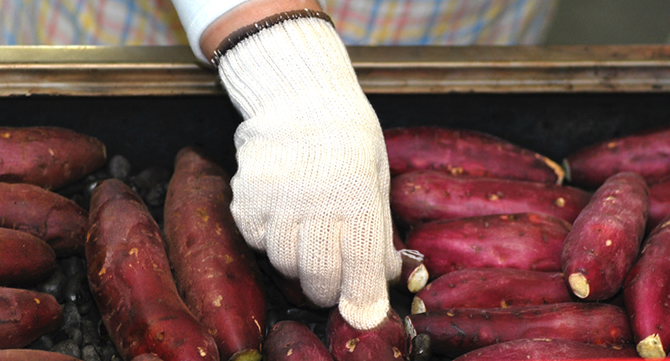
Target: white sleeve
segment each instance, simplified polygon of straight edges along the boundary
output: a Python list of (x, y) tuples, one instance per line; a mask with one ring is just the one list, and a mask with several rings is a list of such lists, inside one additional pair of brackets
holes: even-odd
[[(233, 8), (249, 0), (172, 0), (174, 6), (187, 35), (188, 40), (194, 54), (202, 61), (209, 64), (208, 58), (204, 55), (200, 46), (200, 38), (207, 27), (215, 20)], [(318, 0), (323, 8), (325, 0)]]
[(181, 22), (187, 35), (189, 43), (195, 55), (205, 63), (209, 64), (208, 58), (203, 53), (200, 47), (200, 38), (207, 27), (216, 19), (231, 9), (248, 0), (172, 0)]

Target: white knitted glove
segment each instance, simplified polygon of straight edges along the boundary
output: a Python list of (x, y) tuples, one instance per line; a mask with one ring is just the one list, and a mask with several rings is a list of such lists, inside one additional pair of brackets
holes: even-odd
[(345, 47), (325, 14), (306, 10), (282, 14), (240, 32), (215, 57), (220, 76), (233, 102), (245, 119), (234, 135), (239, 169), (231, 181), (233, 192), (232, 213), (246, 241), (255, 249), (264, 250), (275, 267), (289, 277), (299, 277), (304, 292), (317, 306), (328, 307), (337, 304), (344, 318), (356, 329), (371, 329), (385, 319), (389, 306), (387, 281), (400, 276), (401, 260), (392, 243), (392, 228), (389, 201), (389, 172), (387, 155), (381, 128), (375, 113), (359, 85)]

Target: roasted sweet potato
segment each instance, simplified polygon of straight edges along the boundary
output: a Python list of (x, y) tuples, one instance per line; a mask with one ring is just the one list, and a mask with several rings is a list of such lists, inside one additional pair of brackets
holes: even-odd
[(476, 217), (469, 217), (430, 222), (415, 226), (408, 234), (406, 244), (408, 248), (417, 250), (425, 256), (423, 262), (433, 280), (446, 273), (465, 268), (511, 268), (541, 271), (561, 271), (560, 253), (566, 236), (571, 228), (569, 223), (559, 218), (539, 213), (518, 213), (512, 214), (491, 215)]
[(546, 157), (491, 135), (475, 131), (432, 126), (386, 129), (384, 134), (389, 160), (391, 174), (396, 175), (419, 170), (436, 170), (446, 172), (453, 175), (498, 178), (561, 184), (565, 174), (561, 166)]
[(572, 222), (590, 199), (590, 194), (578, 188), (535, 182), (487, 178), (459, 177), (435, 171), (417, 171), (399, 175), (393, 179), (391, 185), (391, 207), (396, 217), (405, 223), (414, 224), (436, 220), (495, 214), (532, 212), (545, 213)]
[(60, 353), (40, 350), (26, 349), (8, 349), (4, 350), (0, 350), (0, 360), (7, 361), (80, 361), (79, 359), (66, 355)]
[(64, 256), (76, 254), (83, 250), (87, 229), (88, 215), (86, 211), (71, 200), (51, 191), (43, 189), (38, 186), (23, 183), (15, 184), (4, 183), (0, 182), (0, 227), (15, 229), (29, 233), (47, 242), (55, 251), (58, 256)]
[(85, 247), (90, 288), (106, 328), (118, 351), (124, 359), (129, 360), (144, 353), (153, 353), (166, 361), (219, 360), (218, 350), (214, 339), (192, 314), (179, 296), (166, 253), (161, 231), (139, 196), (120, 180), (109, 179), (100, 183), (94, 190), (91, 198), (90, 227)]
[(326, 335), (328, 348), (335, 361), (364, 361), (373, 360), (384, 361), (388, 360), (395, 361), (404, 360), (408, 354), (408, 339), (403, 327), (403, 323), (396, 311), (390, 309), (386, 320), (374, 329), (366, 330), (357, 330), (348, 324), (336, 308), (330, 314), (326, 327)]
[(607, 140), (587, 146), (567, 156), (564, 162), (566, 170), (566, 179), (576, 185), (587, 187), (598, 187), (609, 177), (617, 173), (629, 171), (640, 174), (648, 183), (670, 175), (670, 127), (660, 129), (654, 129), (630, 135)]
[(620, 291), (627, 273), (637, 258), (647, 222), (648, 207), (648, 189), (645, 181), (639, 175), (629, 172), (622, 172), (610, 177), (598, 188), (587, 205), (575, 221), (572, 229), (566, 237), (561, 259), (564, 276), (572, 291), (578, 297), (591, 301), (608, 299)]
[(43, 293), (21, 289), (0, 287), (0, 349), (9, 349), (25, 347), (43, 335), (55, 330), (63, 323), (63, 312), (61, 307), (53, 296)]
[(526, 338), (544, 338), (568, 340), (598, 345), (608, 345), (617, 346), (633, 342), (627, 313), (623, 308), (603, 303), (571, 302), (558, 304), (487, 309), (477, 308), (445, 309), (409, 315), (405, 322), (409, 335), (413, 336), (420, 333), (424, 333), (430, 335), (432, 348), (434, 353), (455, 357), (479, 348), (502, 342)]
[(47, 277), (56, 268), (56, 255), (54, 251), (47, 243), (36, 237), (28, 233), (4, 228), (0, 228), (0, 286), (22, 286), (33, 285)]
[(532, 271), (508, 268), (469, 268), (451, 272), (443, 275), (431, 282), (414, 296), (411, 310), (413, 314), (439, 309), (460, 308), (487, 308), (525, 306), (568, 302), (573, 301), (571, 293), (564, 281), (562, 273), (558, 272), (546, 272)]
[(104, 144), (96, 138), (64, 128), (56, 127), (0, 127), (0, 182), (15, 183), (29, 183), (48, 189), (56, 189), (76, 181), (103, 166), (106, 161), (106, 149)]
[(670, 290), (670, 217), (667, 217), (662, 223), (655, 227), (645, 241), (638, 259), (628, 273), (624, 284), (623, 291), (625, 306), (629, 313), (632, 331), (636, 341), (638, 354), (645, 358), (664, 358), (670, 350), (670, 328), (667, 323), (670, 318), (670, 309), (668, 305), (668, 297)]
[(652, 229), (660, 224), (663, 219), (670, 215), (670, 176), (656, 182), (653, 182), (648, 185), (649, 189), (649, 202), (648, 229)]
[(299, 322), (291, 320), (285, 320), (277, 323), (270, 329), (263, 345), (263, 361), (333, 361), (333, 357), (326, 347), (316, 335), (305, 325)]
[(395, 286), (399, 291), (413, 293), (419, 292), (427, 283), (429, 279), (429, 273), (423, 262), (424, 256), (423, 254), (416, 250), (408, 249), (403, 241), (399, 231), (394, 223), (393, 228), (393, 241), (395, 249), (399, 251), (402, 261), (402, 265), (400, 277)]
[(154, 354), (148, 353), (149, 354), (145, 354), (139, 355), (133, 358), (131, 361), (163, 361), (161, 358)]
[(235, 353), (245, 354), (248, 360), (253, 352), (261, 359), (260, 347), (265, 334), (266, 314), (266, 298), (255, 257), (240, 235), (229, 208), (232, 196), (228, 176), (223, 169), (200, 151), (189, 147), (181, 150), (176, 157), (174, 173), (169, 184), (164, 213), (164, 229), (170, 262), (173, 267), (179, 291), (191, 311), (206, 326), (217, 342), (221, 360), (229, 360)]
[(469, 352), (454, 359), (453, 361), (488, 361), (511, 360), (570, 360), (593, 359), (632, 359), (637, 358), (634, 346), (628, 344), (615, 347), (602, 346), (573, 341), (543, 338), (537, 338), (535, 339), (522, 339), (504, 342), (488, 346)]

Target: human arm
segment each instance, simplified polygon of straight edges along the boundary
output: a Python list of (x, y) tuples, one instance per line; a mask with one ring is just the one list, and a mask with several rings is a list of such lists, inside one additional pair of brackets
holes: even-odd
[[(219, 47), (218, 55), (212, 56), (222, 81), (233, 103), (245, 119), (234, 134), (239, 169), (231, 181), (234, 196), (231, 208), (237, 224), (247, 243), (255, 249), (265, 251), (273, 265), (287, 276), (299, 278), (305, 294), (318, 306), (327, 307), (337, 304), (344, 318), (357, 329), (372, 329), (385, 319), (389, 306), (387, 281), (399, 276), (401, 260), (393, 247), (389, 195), (388, 160), (380, 125), (376, 115), (359, 85), (345, 47), (326, 15), (319, 11), (315, 0), (251, 0), (231, 9), (212, 21), (201, 36), (189, 34), (192, 46), (195, 40), (203, 54), (213, 54), (212, 49)], [(178, 1), (174, 2), (181, 17), (184, 12)], [(188, 18), (185, 27), (189, 31)]]

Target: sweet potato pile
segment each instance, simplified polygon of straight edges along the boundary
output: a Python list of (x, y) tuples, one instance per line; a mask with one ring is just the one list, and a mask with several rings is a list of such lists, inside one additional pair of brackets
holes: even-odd
[(57, 193), (57, 189), (73, 183), (104, 165), (106, 158), (105, 145), (95, 138), (66, 129), (53, 127), (0, 127), (0, 303), (0, 358), (4, 360), (70, 360), (66, 356), (44, 351), (24, 351), (20, 349), (28, 346), (42, 336), (61, 327), (64, 321), (63, 308), (51, 294), (30, 290), (50, 275), (56, 267), (57, 258), (82, 254), (88, 225), (88, 212), (73, 201)]
[[(403, 254), (403, 274), (392, 286), (391, 307), (386, 322), (371, 331), (354, 330), (335, 309), (319, 310), (303, 295), (299, 282), (276, 271), (264, 255), (253, 252), (239, 235), (229, 210), (231, 195), (228, 174), (199, 148), (186, 147), (176, 155), (161, 217), (157, 219), (135, 188), (115, 178), (97, 182), (86, 209), (58, 194), (58, 188), (73, 183), (106, 163), (105, 145), (87, 136), (60, 129), (0, 129), (0, 158), (13, 160), (0, 173), (0, 345), (0, 358), (10, 360), (38, 359), (69, 360), (67, 356), (25, 348), (63, 323), (63, 307), (46, 295), (28, 289), (50, 275), (58, 258), (86, 255), (87, 279), (107, 334), (124, 360), (405, 360), (414, 361), (527, 359), (664, 358), (670, 350), (668, 299), (670, 283), (670, 165), (663, 162), (669, 130), (659, 130), (620, 138), (570, 154), (561, 166), (546, 157), (487, 134), (434, 126), (385, 130), (392, 175), (391, 204), (395, 225), (395, 247)], [(20, 148), (26, 154), (34, 153), (41, 163), (20, 162), (14, 153)], [(94, 158), (65, 160), (73, 148)], [(80, 141), (82, 146), (58, 148), (59, 144)], [(34, 168), (17, 170), (24, 163)]]

